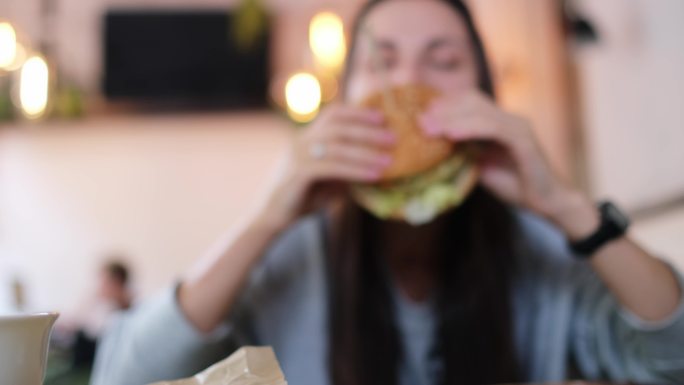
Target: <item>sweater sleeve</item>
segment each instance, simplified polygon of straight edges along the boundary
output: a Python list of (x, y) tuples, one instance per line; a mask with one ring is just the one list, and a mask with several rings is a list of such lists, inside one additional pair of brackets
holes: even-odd
[[(622, 306), (618, 302), (595, 273), (587, 269), (581, 273), (581, 277), (577, 279), (577, 288), (572, 329), (573, 337), (573, 351), (578, 368), (588, 379), (608, 379), (612, 381), (627, 381), (650, 384), (684, 384), (684, 300), (682, 300), (674, 312), (664, 320), (657, 322), (643, 320)], [(671, 267), (678, 280), (680, 289), (684, 294), (684, 279), (680, 273)]]
[(121, 314), (108, 327), (106, 333), (99, 343), (91, 385), (141, 385), (157, 381), (187, 377), (226, 356), (230, 350), (230, 340), (233, 324), (227, 323), (210, 334), (202, 334), (193, 327), (182, 312), (176, 299), (176, 288), (168, 288), (159, 295), (147, 301), (128, 313)]
[[(572, 255), (562, 234), (554, 227), (537, 217), (523, 211), (520, 216), (526, 238), (531, 240), (527, 245), (529, 254), (535, 256), (534, 264), (535, 277), (545, 281), (544, 289), (558, 292), (552, 295), (556, 298), (569, 298), (568, 348), (573, 361), (565, 364), (579, 373), (572, 373), (586, 380), (642, 383), (647, 384), (684, 384), (684, 297), (670, 316), (659, 322), (647, 322), (623, 307), (588, 263)], [(670, 266), (679, 283), (680, 291), (684, 294), (684, 277), (674, 267)]]
[(148, 300), (112, 322), (99, 345), (91, 385), (142, 385), (157, 381), (189, 377), (225, 357), (239, 346), (259, 342), (250, 322), (255, 312), (271, 298), (283, 279), (293, 279), (297, 272), (293, 268), (305, 253), (307, 234), (316, 231), (316, 218), (308, 217), (296, 224), (277, 239), (269, 248), (259, 263), (251, 272), (226, 322), (211, 333), (206, 334), (196, 330), (183, 313), (177, 300), (177, 286), (168, 288), (159, 295)]

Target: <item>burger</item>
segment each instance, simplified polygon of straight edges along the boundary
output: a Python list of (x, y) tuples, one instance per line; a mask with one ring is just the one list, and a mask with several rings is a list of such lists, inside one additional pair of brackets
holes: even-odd
[(439, 94), (436, 90), (423, 85), (405, 85), (384, 90), (370, 95), (361, 102), (362, 106), (382, 111), (388, 128), (396, 134), (397, 141), (394, 147), (390, 149), (393, 162), (384, 171), (379, 180), (371, 184), (357, 184), (352, 187), (352, 194), (357, 203), (380, 219), (389, 220), (401, 220), (416, 225), (428, 223), (440, 214), (461, 204), (473, 189), (477, 182), (478, 172), (474, 162), (476, 148), (471, 144), (455, 144), (443, 138), (432, 138), (424, 135), (418, 121), (419, 116)]

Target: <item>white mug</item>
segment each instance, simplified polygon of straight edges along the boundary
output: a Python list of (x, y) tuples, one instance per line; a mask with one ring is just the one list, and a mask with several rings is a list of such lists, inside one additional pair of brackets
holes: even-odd
[(0, 385), (42, 385), (45, 374), (50, 334), (54, 323), (58, 316), (58, 313), (38, 313), (34, 314), (24, 314), (0, 315)]

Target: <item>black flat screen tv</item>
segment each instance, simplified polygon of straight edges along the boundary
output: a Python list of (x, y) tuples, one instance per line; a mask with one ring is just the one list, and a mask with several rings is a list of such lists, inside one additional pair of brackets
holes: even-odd
[(207, 106), (229, 108), (262, 108), (268, 106), (270, 75), (270, 36), (268, 25), (256, 41), (246, 49), (237, 43), (231, 30), (236, 16), (225, 10), (162, 10), (111, 10), (106, 13), (104, 20), (104, 93), (109, 100), (193, 106)]

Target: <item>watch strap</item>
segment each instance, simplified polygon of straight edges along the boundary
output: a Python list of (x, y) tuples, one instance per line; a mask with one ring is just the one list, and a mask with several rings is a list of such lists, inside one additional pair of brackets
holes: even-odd
[(612, 203), (606, 201), (599, 203), (598, 208), (600, 215), (600, 223), (599, 227), (594, 233), (583, 239), (569, 243), (570, 248), (577, 257), (587, 258), (594, 254), (603, 246), (610, 241), (620, 237), (625, 234), (629, 223), (627, 219), (617, 209)]

